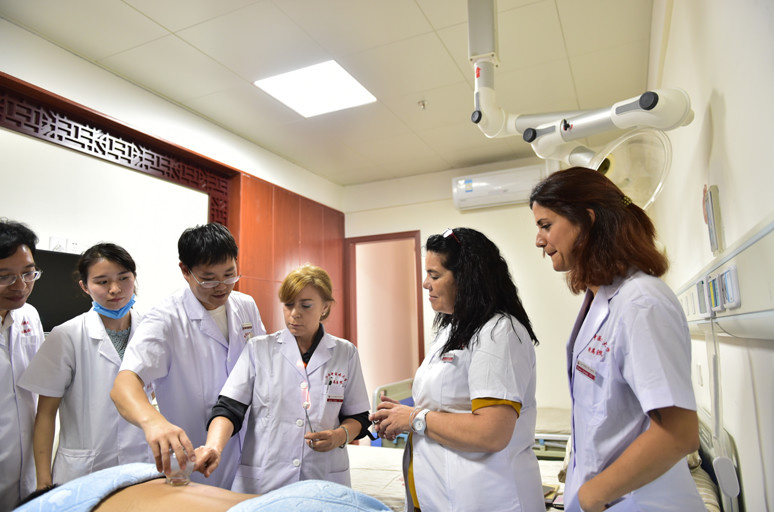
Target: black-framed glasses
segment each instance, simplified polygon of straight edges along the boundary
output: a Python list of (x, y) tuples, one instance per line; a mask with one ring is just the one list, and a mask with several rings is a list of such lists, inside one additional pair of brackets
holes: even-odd
[(39, 279), (42, 274), (42, 270), (34, 270), (36, 271), (31, 271), (20, 274), (9, 274), (0, 276), (0, 286), (8, 286), (12, 285), (16, 282), (19, 277), (21, 277), (22, 281), (26, 283), (30, 283), (35, 281)]
[(221, 284), (230, 285), (234, 284), (240, 280), (241, 275), (234, 276), (220, 281), (217, 280), (201, 281), (198, 280), (193, 272), (191, 272), (191, 275), (194, 279), (201, 287), (209, 289), (215, 288)]
[(442, 236), (447, 239), (450, 235), (460, 246), (462, 244), (452, 228), (448, 228), (443, 232)]

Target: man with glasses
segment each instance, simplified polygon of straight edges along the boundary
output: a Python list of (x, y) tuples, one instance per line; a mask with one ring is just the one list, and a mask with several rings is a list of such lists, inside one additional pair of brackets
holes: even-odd
[[(182, 467), (193, 456), (195, 447), (205, 444), (207, 421), (221, 389), (247, 341), (252, 337), (266, 333), (253, 298), (232, 290), (240, 277), (237, 267), (237, 244), (228, 229), (221, 224), (211, 223), (185, 230), (178, 241), (179, 265), (188, 287), (166, 299), (144, 316), (128, 346), (111, 394), (119, 412), (125, 419), (142, 428), (155, 457), (158, 470), (169, 475), (178, 462)], [(206, 483), (227, 489), (231, 487), (240, 456), (244, 433), (243, 429), (224, 448), (221, 458), (226, 464), (207, 479)], [(152, 383), (158, 405), (158, 411), (148, 401), (142, 388)], [(204, 476), (196, 472), (190, 479), (204, 484)], [(171, 461), (173, 453), (177, 463)]]
[(32, 435), (37, 399), (36, 395), (17, 386), (17, 382), (44, 339), (43, 329), (37, 312), (34, 307), (26, 303), (36, 281), (41, 275), (35, 264), (34, 257), (38, 238), (26, 225), (0, 218), (0, 381), (0, 485), (0, 510), (10, 510), (22, 498), (35, 489), (35, 473), (32, 442)]

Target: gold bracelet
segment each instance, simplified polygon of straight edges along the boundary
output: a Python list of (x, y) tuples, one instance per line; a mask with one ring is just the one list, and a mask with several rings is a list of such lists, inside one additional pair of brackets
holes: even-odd
[(347, 428), (342, 424), (341, 426), (340, 424), (340, 428), (344, 429), (346, 436), (346, 442), (338, 447), (342, 449), (345, 448), (348, 443), (349, 445), (349, 433)]

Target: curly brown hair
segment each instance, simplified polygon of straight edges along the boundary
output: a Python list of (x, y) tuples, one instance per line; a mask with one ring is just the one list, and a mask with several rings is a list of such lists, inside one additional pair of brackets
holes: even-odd
[[(632, 266), (650, 275), (660, 277), (668, 270), (668, 259), (655, 245), (656, 230), (652, 222), (645, 212), (631, 201), (618, 187), (602, 174), (594, 170), (580, 167), (575, 167), (553, 173), (534, 187), (530, 196), (530, 208), (536, 203), (565, 218), (580, 230), (572, 252), (576, 263), (567, 275), (568, 286), (576, 295), (591, 286), (610, 285), (615, 277), (626, 275)], [(593, 218), (588, 212), (593, 210)]]

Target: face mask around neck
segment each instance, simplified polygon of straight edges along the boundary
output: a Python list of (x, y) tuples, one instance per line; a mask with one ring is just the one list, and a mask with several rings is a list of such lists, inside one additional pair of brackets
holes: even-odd
[(103, 316), (114, 319), (119, 319), (124, 317), (128, 313), (135, 302), (136, 295), (133, 295), (129, 302), (123, 307), (117, 310), (113, 310), (106, 308), (95, 301), (93, 301), (93, 307), (96, 312)]

